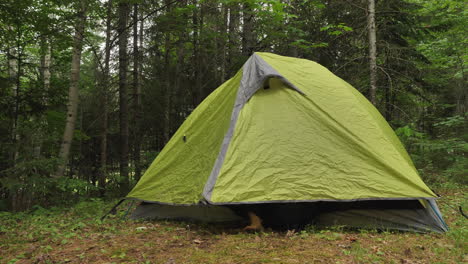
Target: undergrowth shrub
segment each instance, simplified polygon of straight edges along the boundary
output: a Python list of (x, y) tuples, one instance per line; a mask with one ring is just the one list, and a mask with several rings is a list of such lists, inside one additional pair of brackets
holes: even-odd
[(468, 184), (468, 154), (468, 133), (466, 133), (467, 123), (467, 115), (463, 116), (458, 115), (443, 119), (435, 123), (433, 127), (433, 136), (427, 133), (420, 132), (416, 129), (414, 124), (407, 125), (394, 130), (404, 144), (416, 166), (420, 171), (425, 180), (430, 184), (435, 185), (446, 184), (448, 181), (456, 184)]
[(2, 187), (2, 192), (8, 194), (2, 200), (0, 210), (10, 209), (14, 211), (18, 211), (30, 209), (37, 205), (46, 206), (50, 206), (62, 204), (67, 205), (77, 202), (80, 197), (83, 197), (92, 192), (97, 190), (97, 187), (87, 181), (72, 177), (51, 177), (57, 165), (57, 159), (43, 159), (37, 159), (18, 162), (14, 167), (5, 170), (0, 173), (0, 184)]

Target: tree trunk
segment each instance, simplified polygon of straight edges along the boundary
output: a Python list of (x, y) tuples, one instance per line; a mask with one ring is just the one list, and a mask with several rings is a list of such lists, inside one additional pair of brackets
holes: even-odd
[(458, 54), (457, 55), (457, 61), (456, 65), (459, 70), (457, 71), (461, 73), (461, 79), (457, 81), (456, 82), (456, 103), (455, 113), (462, 116), (467, 112), (468, 108), (468, 89), (466, 89), (466, 82), (467, 84), (464, 67), (465, 68), (463, 59), (461, 58), (463, 57)]
[(76, 29), (74, 39), (70, 81), (69, 94), (69, 100), (67, 106), (67, 112), (65, 129), (59, 155), (60, 163), (54, 176), (57, 177), (62, 177), (64, 173), (67, 161), (69, 156), (71, 144), (72, 143), (74, 130), (76, 119), (78, 103), (78, 83), (80, 75), (80, 64), (84, 33), (85, 29), (86, 13), (86, 7), (85, 0), (81, 0), (79, 4), (80, 5), (79, 10), (77, 13), (77, 20), (75, 28)]
[(251, 4), (247, 2), (243, 4), (243, 11), (242, 9), (243, 14), (242, 19), (243, 23), (242, 40), (242, 55), (249, 57), (254, 52), (255, 46), (255, 41), (253, 31), (253, 10)]
[[(387, 80), (388, 78), (387, 84), (385, 88), (385, 112), (384, 116), (388, 123), (389, 122), (393, 119), (393, 96), (394, 98), (393, 91), (393, 82), (390, 75), (387, 72)], [(389, 68), (388, 61), (389, 63), (390, 54), (389, 49), (386, 49), (386, 54), (385, 65), (384, 63), (385, 68)]]
[(134, 4), (133, 7), (133, 60), (134, 67), (133, 70), (133, 79), (134, 101), (134, 124), (133, 128), (134, 132), (133, 142), (134, 146), (134, 152), (135, 174), (135, 180), (139, 180), (141, 175), (140, 156), (140, 151), (141, 139), (140, 130), (141, 108), (141, 93), (139, 81), (139, 67), (140, 59), (138, 43), (138, 4)]
[[(11, 141), (13, 146), (13, 150), (11, 154), (12, 166), (15, 166), (19, 153), (18, 149), (18, 145), (19, 135), (17, 129), (18, 125), (19, 109), (19, 96), (20, 74), (20, 69), (21, 71), (20, 65), (19, 44), (17, 47), (8, 49), (8, 71), (10, 83), (12, 84), (12, 89), (14, 96), (14, 102), (12, 122), (11, 131)], [(17, 44), (20, 42), (17, 40)]]
[(46, 107), (48, 103), (48, 99), (47, 95), (50, 88), (50, 81), (51, 75), (50, 71), (51, 57), (51, 45), (49, 40), (44, 36), (42, 40), (43, 55), (41, 63), (41, 72), (43, 83), (43, 90), (44, 88), (43, 96), (43, 100)]
[[(8, 72), (14, 97), (14, 101), (11, 136), (11, 140), (13, 148), (11, 154), (11, 166), (15, 168), (18, 158), (19, 158), (20, 136), (18, 128), (19, 124), (20, 93), (22, 62), (21, 57), (22, 53), (21, 40), (22, 34), (19, 26), (17, 24), (17, 34), (15, 42), (16, 47), (8, 49)], [(20, 211), (26, 208), (26, 204), (29, 200), (24, 197), (25, 192), (23, 188), (19, 188), (18, 190), (11, 191), (10, 195), (11, 207), (13, 211)], [(16, 181), (23, 183), (25, 179), (24, 175), (19, 175)]]
[(104, 196), (105, 192), (106, 181), (107, 175), (107, 141), (108, 119), (108, 112), (107, 108), (108, 102), (108, 97), (110, 73), (110, 57), (111, 49), (110, 45), (111, 37), (111, 30), (112, 4), (113, 0), (109, 0), (107, 4), (106, 31), (105, 53), (104, 64), (104, 70), (102, 79), (101, 102), (102, 119), (101, 120), (101, 130), (100, 153), (100, 176), (98, 182), (99, 191), (101, 196)]
[(375, 0), (368, 0), (368, 9), (367, 22), (369, 42), (369, 54), (370, 76), (370, 87), (369, 94), (370, 100), (373, 105), (376, 105), (377, 76), (376, 53), (376, 35), (375, 12)]
[[(172, 95), (173, 109), (172, 113), (174, 124), (179, 124), (182, 122), (180, 113), (186, 111), (185, 106), (184, 99), (184, 95), (183, 91), (182, 86), (185, 80), (184, 76), (185, 56), (185, 44), (189, 39), (187, 31), (183, 30), (179, 30), (178, 39), (177, 45), (176, 54), (177, 59), (174, 71), (174, 82)], [(182, 17), (182, 27), (187, 29), (189, 19), (189, 15), (185, 14)], [(179, 4), (182, 6), (187, 6), (189, 1), (185, 0), (180, 0)]]
[(128, 124), (129, 120), (128, 115), (128, 102), (127, 79), (128, 60), (127, 53), (128, 35), (126, 27), (127, 27), (128, 14), (129, 4), (126, 2), (119, 2), (119, 20), (118, 24), (119, 34), (119, 86), (119, 99), (120, 109), (119, 113), (120, 125), (120, 176), (122, 180), (121, 185), (121, 189), (122, 195), (128, 191), (129, 184), (128, 159), (129, 145)]
[(219, 34), (221, 35), (220, 41), (221, 41), (221, 70), (221, 76), (220, 83), (224, 83), (226, 80), (226, 55), (227, 51), (226, 38), (225, 36), (229, 33), (227, 33), (228, 21), (228, 7), (226, 4), (222, 4), (222, 26)]
[(192, 3), (196, 8), (193, 9), (192, 21), (193, 25), (193, 43), (194, 49), (193, 62), (194, 68), (193, 77), (194, 81), (193, 94), (192, 102), (193, 100), (193, 109), (201, 102), (202, 95), (201, 88), (201, 73), (200, 66), (201, 68), (200, 57), (200, 46), (199, 35), (200, 27), (199, 22), (198, 11), (201, 6), (199, 5), (197, 9), (197, 0), (193, 0)]
[(238, 53), (238, 39), (237, 34), (238, 34), (237, 30), (239, 26), (239, 3), (231, 3), (229, 9), (229, 14), (228, 37), (228, 54), (227, 61), (228, 73), (231, 77), (237, 69), (234, 69), (234, 64), (233, 59), (237, 57)]
[[(174, 80), (173, 75), (173, 69), (171, 64), (170, 55), (171, 47), (173, 46), (171, 42), (171, 32), (166, 32), (164, 39), (165, 44), (164, 45), (164, 65), (165, 73), (163, 74), (164, 78), (164, 92), (163, 96), (164, 110), (163, 137), (164, 145), (169, 141), (170, 137), (172, 124), (170, 116), (171, 115), (171, 111), (173, 104), (172, 100), (173, 88), (173, 84), (172, 80)], [(165, 0), (166, 8), (166, 12), (168, 15), (171, 11), (170, 0)]]
[(170, 137), (170, 126), (171, 128), (170, 120), (171, 98), (171, 74), (169, 57), (170, 43), (170, 33), (165, 33), (165, 48), (164, 63), (166, 71), (165, 75), (164, 92), (164, 120), (163, 133), (164, 145), (169, 141)]
[[(40, 69), (41, 79), (43, 83), (42, 99), (44, 107), (47, 108), (48, 102), (48, 92), (50, 88), (50, 79), (51, 75), (50, 71), (51, 57), (51, 45), (50, 41), (46, 36), (42, 36), (40, 45), (41, 47), (41, 67)], [(34, 148), (33, 149), (33, 155), (36, 159), (41, 156), (42, 142), (42, 137), (37, 140), (38, 141), (33, 143)], [(36, 122), (47, 122), (40, 118)]]
[(215, 86), (219, 86), (220, 84), (219, 82), (221, 78), (221, 54), (221, 45), (220, 41), (222, 37), (220, 33), (222, 26), (221, 21), (222, 17), (221, 16), (222, 12), (218, 12), (220, 3), (211, 3), (208, 7), (209, 11), (207, 15), (207, 24), (213, 24), (214, 37), (213, 42), (213, 51), (214, 49), (213, 60), (208, 64), (217, 65), (213, 70), (213, 76)]

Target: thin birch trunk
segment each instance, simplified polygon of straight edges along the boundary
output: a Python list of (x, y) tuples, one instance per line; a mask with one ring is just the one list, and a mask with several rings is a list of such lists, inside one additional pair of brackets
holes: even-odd
[[(193, 105), (194, 109), (200, 102), (201, 98), (201, 76), (200, 65), (201, 67), (200, 58), (200, 54), (199, 33), (200, 27), (199, 25), (198, 8), (194, 8), (192, 16), (193, 32), (193, 41), (194, 51), (193, 60), (194, 70), (193, 75), (194, 81), (193, 96), (192, 101), (193, 99)], [(197, 7), (197, 0), (192, 0), (192, 4)]]
[(44, 93), (43, 98), (44, 103), (47, 107), (48, 103), (48, 99), (47, 95), (49, 90), (50, 90), (50, 83), (51, 75), (50, 70), (51, 58), (51, 54), (52, 50), (51, 49), (51, 45), (49, 40), (45, 38), (44, 41), (44, 46), (45, 52), (43, 58), (42, 70), (43, 84)]
[(73, 138), (77, 112), (79, 95), (78, 97), (78, 83), (80, 76), (80, 64), (83, 42), (85, 28), (86, 14), (86, 5), (85, 0), (81, 0), (79, 4), (80, 6), (77, 15), (77, 19), (75, 29), (76, 29), (74, 39), (70, 81), (69, 96), (67, 107), (67, 112), (65, 129), (59, 155), (60, 163), (54, 176), (55, 177), (61, 177), (63, 176), (68, 159)]
[[(49, 40), (48, 40), (46, 36), (41, 36), (41, 51), (42, 55), (41, 60), (41, 69), (40, 67), (41, 78), (43, 82), (43, 90), (42, 95), (43, 104), (46, 108), (48, 104), (48, 92), (50, 88), (50, 81), (51, 75), (50, 71), (51, 57), (51, 44)], [(42, 137), (36, 140), (36, 142), (33, 142), (33, 155), (36, 159), (41, 156), (42, 144)], [(37, 120), (40, 122), (46, 122), (45, 121)]]
[(201, 44), (202, 37), (205, 36), (205, 23), (208, 3), (202, 1), (199, 6), (200, 6), (200, 12), (197, 23), (198, 23), (198, 32), (199, 36), (198, 43), (198, 72), (196, 81), (198, 86), (198, 98), (197, 105), (201, 103), (205, 96), (205, 92), (203, 81), (204, 74), (206, 71), (207, 65), (206, 67), (207, 61), (206, 57), (207, 53), (204, 45)]
[(226, 39), (228, 24), (228, 7), (226, 4), (222, 4), (222, 26), (220, 31), (221, 39), (221, 78), (220, 83), (224, 83), (226, 80), (226, 56), (227, 50)]
[(370, 100), (373, 105), (376, 105), (377, 76), (376, 52), (376, 35), (375, 12), (375, 0), (368, 0), (368, 16), (367, 16), (369, 44), (369, 55), (370, 77), (370, 87), (369, 94)]
[[(221, 38), (220, 33), (222, 25), (220, 23), (220, 16), (221, 12), (217, 12), (219, 11), (219, 4), (217, 3), (213, 3), (212, 6), (208, 6), (209, 9), (210, 7), (210, 12), (208, 14), (207, 19), (208, 23), (213, 23), (214, 22), (214, 57), (214, 62), (211, 64), (217, 65), (214, 69), (214, 80), (217, 87), (221, 84), (219, 82), (221, 78), (221, 73), (220, 68), (217, 67), (221, 65), (220, 47), (221, 49), (220, 40)], [(212, 20), (213, 22), (209, 21)]]

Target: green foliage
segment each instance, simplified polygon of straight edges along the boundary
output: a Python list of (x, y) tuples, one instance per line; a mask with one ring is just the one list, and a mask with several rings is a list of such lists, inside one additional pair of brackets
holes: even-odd
[(0, 185), (11, 195), (17, 197), (21, 197), (21, 199), (17, 198), (17, 209), (26, 209), (31, 206), (30, 199), (34, 199), (35, 204), (55, 205), (58, 204), (71, 204), (81, 197), (93, 191), (97, 191), (97, 187), (81, 179), (65, 177), (56, 178), (49, 176), (54, 173), (58, 161), (55, 159), (35, 159), (35, 160), (20, 162), (15, 167), (2, 171), (0, 175)]
[(142, 165), (144, 168), (148, 168), (151, 164), (156, 158), (159, 154), (161, 152), (157, 151), (148, 151), (150, 152), (145, 152), (143, 157), (142, 158)]
[(420, 132), (415, 131), (410, 125), (405, 125), (407, 126), (401, 127), (396, 129), (395, 132), (402, 142), (406, 145), (413, 143), (423, 138), (424, 136), (424, 134)]
[[(468, 173), (468, 146), (467, 137), (465, 130), (467, 123), (466, 117), (456, 115), (448, 118), (441, 119), (433, 124), (434, 129), (437, 130), (437, 137), (432, 137), (426, 133), (418, 132), (413, 126), (409, 125), (396, 129), (395, 131), (410, 153), (417, 167), (421, 169), (425, 177), (431, 182), (437, 184), (441, 184), (447, 181), (451, 181), (461, 184), (468, 184)], [(439, 174), (435, 178), (433, 174)]]
[(464, 117), (460, 115), (454, 115), (456, 116), (449, 117), (444, 120), (440, 121), (441, 122), (434, 123), (434, 126), (439, 128), (443, 130), (452, 129), (456, 129), (460, 128), (461, 129), (465, 127), (466, 123), (466, 117)]
[(338, 25), (330, 24), (327, 25), (320, 28), (320, 31), (326, 31), (329, 35), (333, 36), (337, 36), (345, 33), (346, 32), (350, 32), (354, 30), (351, 27), (347, 26), (343, 23), (339, 23)]

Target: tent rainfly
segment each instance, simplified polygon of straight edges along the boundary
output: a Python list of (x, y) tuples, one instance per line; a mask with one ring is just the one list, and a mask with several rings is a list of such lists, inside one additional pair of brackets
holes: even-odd
[(420, 177), (405, 149), (391, 128), (375, 107), (357, 90), (322, 66), (312, 61), (259, 52), (252, 55), (237, 74), (214, 91), (189, 115), (126, 198), (143, 201), (132, 214), (133, 218), (179, 219), (213, 222), (233, 221), (239, 219), (227, 205), (290, 203), (315, 203), (320, 209), (314, 222), (318, 225), (343, 225), (353, 227), (443, 232), (448, 230), (435, 201), (437, 195), (427, 187)]

